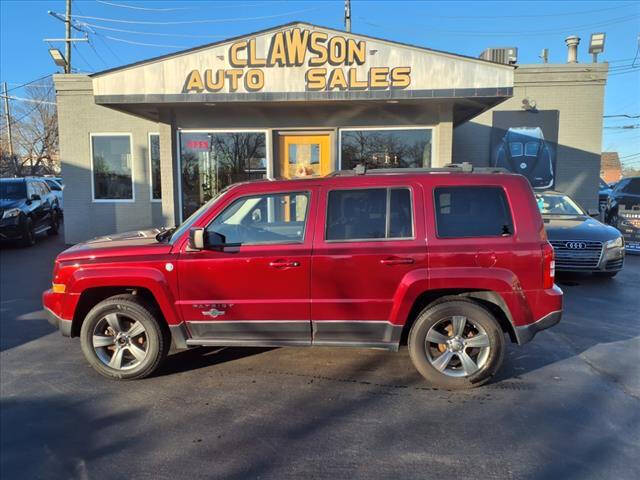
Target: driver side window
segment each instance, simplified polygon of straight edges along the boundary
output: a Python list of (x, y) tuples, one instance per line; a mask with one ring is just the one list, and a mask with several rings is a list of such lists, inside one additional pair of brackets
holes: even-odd
[(215, 218), (206, 229), (206, 235), (214, 232), (223, 236), (225, 244), (242, 245), (303, 243), (308, 212), (309, 192), (293, 192), (291, 193), (278, 193), (250, 196), (237, 199)]

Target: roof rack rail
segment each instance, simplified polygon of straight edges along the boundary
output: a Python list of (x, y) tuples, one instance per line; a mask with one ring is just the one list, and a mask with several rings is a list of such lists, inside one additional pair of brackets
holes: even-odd
[(333, 172), (328, 175), (329, 177), (362, 175), (373, 174), (398, 174), (421, 173), (443, 172), (480, 173), (510, 173), (507, 169), (500, 167), (475, 167), (469, 162), (461, 163), (449, 163), (442, 167), (422, 168), (379, 168), (367, 169), (365, 165), (359, 163), (354, 169), (348, 170), (342, 170)]

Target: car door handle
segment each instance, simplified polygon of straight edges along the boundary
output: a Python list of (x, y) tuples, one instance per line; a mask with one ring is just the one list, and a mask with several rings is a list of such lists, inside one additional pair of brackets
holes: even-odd
[(394, 265), (411, 264), (412, 264), (416, 261), (412, 258), (390, 258), (386, 259), (381, 259), (380, 262), (381, 264), (390, 266)]
[(283, 268), (298, 267), (300, 266), (300, 262), (296, 261), (284, 261), (278, 260), (276, 261), (271, 261), (269, 264), (270, 267), (277, 268)]

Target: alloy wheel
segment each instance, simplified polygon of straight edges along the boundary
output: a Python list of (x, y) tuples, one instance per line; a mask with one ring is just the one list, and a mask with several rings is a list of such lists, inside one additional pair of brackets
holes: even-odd
[(487, 364), (490, 354), (491, 347), (489, 337), (484, 329), (472, 320), (464, 316), (452, 316), (443, 319), (434, 324), (427, 333), (425, 341), (425, 348), (427, 359), (434, 368), (445, 375), (452, 377), (468, 377), (479, 371)]
[(98, 321), (93, 331), (92, 342), (93, 348), (97, 356), (104, 365), (117, 370), (128, 370), (138, 367), (145, 359), (148, 352), (148, 344), (147, 333), (142, 323), (120, 313), (109, 313)]

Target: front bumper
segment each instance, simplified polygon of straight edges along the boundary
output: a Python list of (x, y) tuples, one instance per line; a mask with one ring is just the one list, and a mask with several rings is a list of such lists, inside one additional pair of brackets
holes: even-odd
[(63, 336), (70, 337), (72, 332), (72, 320), (68, 320), (62, 317), (58, 312), (64, 312), (63, 305), (70, 303), (70, 302), (62, 303), (65, 298), (72, 301), (70, 306), (75, 307), (74, 296), (56, 293), (49, 289), (44, 292), (42, 296), (43, 307), (47, 315), (49, 323), (58, 328)]
[(572, 258), (556, 258), (556, 272), (583, 272), (587, 273), (604, 272), (616, 272), (622, 270), (624, 265), (625, 247), (619, 247), (609, 248), (603, 247), (598, 258), (595, 263), (589, 266), (585, 266), (581, 264), (579, 258), (577, 262)]
[(21, 239), (23, 235), (23, 230), (18, 217), (9, 218), (0, 220), (0, 240), (14, 240)]
[(527, 343), (533, 339), (538, 332), (549, 328), (560, 322), (562, 314), (562, 310), (558, 310), (550, 313), (533, 323), (528, 325), (515, 327), (515, 334), (519, 345)]
[(72, 321), (63, 319), (56, 314), (51, 310), (46, 307), (44, 307), (46, 313), (48, 318), (48, 322), (52, 325), (59, 329), (63, 336), (70, 337), (71, 333)]

